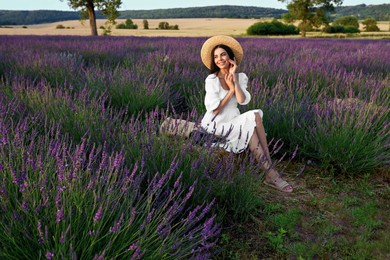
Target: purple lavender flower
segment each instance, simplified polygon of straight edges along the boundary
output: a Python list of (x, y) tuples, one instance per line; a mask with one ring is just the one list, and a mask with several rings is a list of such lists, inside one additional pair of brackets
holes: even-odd
[(132, 209), (130, 218), (128, 224), (130, 226), (134, 220), (135, 218), (136, 213), (136, 209), (134, 206)]
[(176, 180), (174, 184), (174, 188), (177, 188), (179, 186), (181, 178), (182, 178), (182, 171)]
[(37, 228), (38, 230), (39, 237), (38, 242), (40, 245), (44, 243), (44, 239), (43, 235), (42, 226), (41, 220), (38, 220)]
[(97, 223), (102, 217), (102, 206), (100, 206), (93, 219), (94, 223)]
[(140, 259), (141, 259), (144, 253), (141, 253), (140, 246), (139, 242), (136, 242), (129, 246), (128, 250), (126, 251), (134, 251), (131, 259), (133, 260)]
[(215, 215), (213, 215), (213, 216), (206, 220), (206, 221), (203, 226), (202, 233), (203, 239), (206, 240), (207, 240), (208, 237), (213, 237), (212, 230), (214, 223)]
[(109, 232), (112, 233), (117, 233), (119, 230), (121, 226), (123, 220), (124, 214), (125, 213), (122, 213), (119, 219), (119, 220), (114, 223), (114, 226), (111, 227)]
[(190, 211), (190, 212), (188, 216), (185, 220), (186, 223), (191, 223), (195, 217), (197, 213), (200, 210), (202, 206), (201, 205), (197, 205), (199, 206), (196, 206), (194, 210)]
[(146, 219), (144, 221), (141, 226), (141, 229), (145, 228), (150, 222), (155, 211), (154, 207), (148, 214)]
[(114, 169), (119, 168), (123, 163), (124, 159), (123, 152), (121, 151), (118, 153), (117, 153), (114, 159), (113, 166)]
[(47, 259), (50, 260), (56, 255), (52, 252), (48, 251), (45, 256), (46, 256)]
[(27, 213), (30, 209), (26, 200), (23, 200), (22, 205), (22, 207)]
[(59, 224), (64, 218), (64, 209), (62, 208), (60, 209), (58, 209), (56, 213), (56, 224)]

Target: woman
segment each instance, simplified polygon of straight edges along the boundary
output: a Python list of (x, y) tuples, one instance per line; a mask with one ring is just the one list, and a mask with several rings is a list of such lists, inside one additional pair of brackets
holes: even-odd
[(210, 75), (206, 78), (205, 83), (206, 94), (205, 99), (206, 113), (201, 122), (202, 128), (208, 132), (216, 135), (226, 137), (226, 142), (221, 146), (229, 152), (240, 153), (249, 148), (266, 173), (265, 184), (284, 192), (293, 192), (292, 186), (282, 179), (277, 171), (273, 169), (272, 164), (262, 120), (263, 114), (262, 110), (253, 110), (240, 114), (237, 104), (244, 105), (248, 104), (251, 98), (250, 94), (247, 90), (248, 77), (243, 73), (237, 73), (237, 69), (243, 57), (243, 51), (241, 45), (232, 37), (220, 35), (209, 38), (203, 45), (201, 51), (201, 57), (204, 64), (210, 71)]

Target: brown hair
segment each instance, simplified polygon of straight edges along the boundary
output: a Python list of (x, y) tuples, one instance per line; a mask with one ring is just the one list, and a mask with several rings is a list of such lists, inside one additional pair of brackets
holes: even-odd
[(234, 60), (235, 57), (233, 52), (231, 48), (225, 45), (222, 44), (215, 46), (212, 51), (210, 55), (211, 55), (211, 59), (210, 74), (217, 72), (221, 69), (215, 64), (214, 59), (214, 52), (217, 48), (221, 48), (225, 50), (229, 56), (230, 59)]

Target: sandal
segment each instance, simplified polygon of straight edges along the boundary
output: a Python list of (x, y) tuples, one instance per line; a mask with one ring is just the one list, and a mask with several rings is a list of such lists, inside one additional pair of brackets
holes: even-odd
[[(274, 181), (268, 182), (265, 179), (263, 183), (268, 186), (276, 189), (283, 192), (287, 192), (289, 193), (293, 191), (293, 189), (291, 185), (286, 181), (284, 180), (279, 183), (276, 182), (276, 180), (280, 177), (278, 177), (273, 180)], [(283, 189), (287, 187), (289, 186), (292, 188), (290, 189)]]

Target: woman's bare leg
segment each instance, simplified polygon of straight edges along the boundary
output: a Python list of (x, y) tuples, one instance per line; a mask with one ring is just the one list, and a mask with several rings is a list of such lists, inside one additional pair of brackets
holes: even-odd
[(271, 159), (268, 147), (265, 131), (260, 114), (257, 111), (255, 114), (256, 128), (256, 132), (261, 146), (264, 152), (267, 159), (268, 159), (269, 163), (271, 163)]
[(255, 129), (249, 143), (249, 148), (255, 157), (256, 161), (260, 163), (261, 168), (266, 172), (269, 170), (270, 166), (271, 166), (269, 162), (270, 162), (265, 154), (261, 144), (257, 133)]
[[(271, 183), (275, 183), (276, 185), (281, 183), (285, 181), (280, 177), (280, 176), (278, 172), (273, 168), (272, 161), (266, 157), (270, 158), (268, 152), (268, 156), (263, 153), (269, 149), (263, 149), (262, 141), (260, 139), (258, 135), (258, 131), (255, 129), (249, 143), (249, 148), (250, 150), (254, 155), (257, 161), (260, 163), (261, 167), (265, 172), (265, 176), (266, 182)], [(284, 186), (283, 191), (292, 191), (293, 189), (291, 185), (289, 185), (285, 187)], [(265, 142), (266, 147), (268, 146)], [(264, 132), (264, 136), (265, 138), (265, 134)]]

